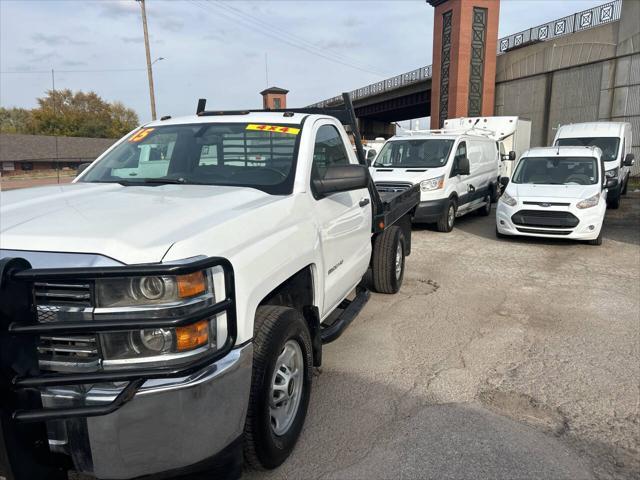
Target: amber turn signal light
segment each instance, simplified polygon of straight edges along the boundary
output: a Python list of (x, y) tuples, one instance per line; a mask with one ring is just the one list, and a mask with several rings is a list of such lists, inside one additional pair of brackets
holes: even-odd
[(190, 325), (176, 328), (176, 347), (178, 351), (184, 351), (193, 349), (201, 346), (207, 344), (209, 337), (209, 324), (208, 320), (202, 320)]
[(204, 293), (206, 289), (206, 282), (204, 272), (199, 271), (189, 274), (177, 276), (178, 293), (180, 298), (189, 298)]

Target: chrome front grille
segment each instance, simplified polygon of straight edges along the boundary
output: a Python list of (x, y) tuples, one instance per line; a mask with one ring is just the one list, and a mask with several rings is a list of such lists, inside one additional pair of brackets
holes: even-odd
[[(43, 323), (61, 321), (90, 321), (92, 317), (93, 306), (92, 297), (92, 285), (88, 283), (52, 283), (36, 282), (33, 287), (33, 292), (38, 322)], [(94, 335), (50, 336), (40, 336), (38, 347), (39, 361), (41, 369), (60, 371), (79, 371), (96, 370), (100, 363), (99, 345)]]

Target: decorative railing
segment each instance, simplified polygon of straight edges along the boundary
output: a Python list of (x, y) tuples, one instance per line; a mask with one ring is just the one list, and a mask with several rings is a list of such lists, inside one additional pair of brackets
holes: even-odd
[[(497, 54), (500, 55), (513, 48), (534, 41), (545, 41), (576, 32), (619, 20), (621, 14), (622, 0), (613, 0), (613, 1), (535, 27), (498, 39), (497, 48)], [(431, 78), (432, 74), (432, 65), (428, 65), (363, 87), (350, 92), (353, 101), (395, 90)], [(342, 96), (339, 95), (309, 106), (312, 107), (324, 107), (330, 105), (342, 103)]]
[(621, 13), (622, 0), (614, 0), (614, 1), (555, 20), (505, 37), (498, 40), (497, 53), (501, 54), (508, 50), (530, 42), (541, 41), (545, 41), (569, 34), (588, 29), (607, 23), (619, 20)]

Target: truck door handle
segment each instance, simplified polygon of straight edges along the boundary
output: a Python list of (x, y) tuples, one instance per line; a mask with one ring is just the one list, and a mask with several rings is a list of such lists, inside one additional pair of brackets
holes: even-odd
[(370, 203), (370, 199), (368, 198), (362, 198), (359, 202), (359, 206), (362, 207), (364, 207)]

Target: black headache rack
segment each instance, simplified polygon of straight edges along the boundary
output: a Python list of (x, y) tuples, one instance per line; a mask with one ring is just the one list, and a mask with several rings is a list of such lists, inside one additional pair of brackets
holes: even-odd
[[(4, 421), (8, 419), (13, 423), (40, 422), (72, 418), (106, 415), (116, 410), (132, 399), (146, 380), (186, 376), (199, 370), (224, 356), (233, 348), (237, 335), (236, 311), (233, 268), (226, 258), (212, 257), (184, 264), (154, 264), (113, 267), (86, 268), (33, 269), (26, 260), (19, 258), (0, 259), (0, 406)], [(33, 289), (35, 283), (81, 281), (92, 284), (95, 279), (104, 278), (142, 276), (181, 275), (195, 272), (212, 267), (221, 267), (224, 274), (225, 298), (189, 314), (152, 318), (38, 322)], [(166, 367), (148, 367), (117, 370), (99, 370), (77, 373), (42, 372), (39, 367), (37, 346), (40, 335), (72, 335), (154, 328), (180, 327), (215, 316), (226, 311), (228, 333), (224, 347), (205, 353), (188, 363)], [(43, 409), (39, 391), (43, 387), (81, 385), (105, 382), (126, 382), (126, 386), (109, 404)]]
[[(366, 167), (367, 165), (354, 107), (349, 92), (342, 93), (344, 103), (342, 106), (321, 108), (317, 107), (298, 108), (219, 111), (206, 111), (206, 99), (199, 99), (196, 112), (197, 116), (247, 115), (254, 112), (270, 112), (283, 113), (284, 117), (291, 116), (296, 113), (326, 115), (334, 117), (346, 127), (349, 127), (350, 132), (353, 136), (357, 157), (360, 164)], [(369, 189), (372, 202), (373, 220), (372, 229), (375, 234), (392, 225), (416, 207), (420, 200), (420, 192), (419, 185), (413, 186), (402, 192), (397, 192), (380, 195), (372, 179), (369, 174)]]

